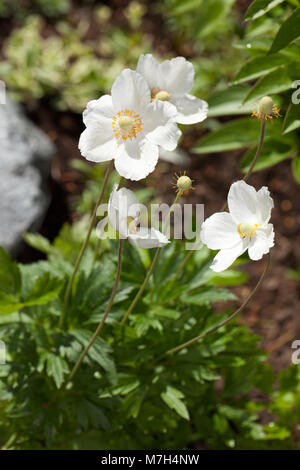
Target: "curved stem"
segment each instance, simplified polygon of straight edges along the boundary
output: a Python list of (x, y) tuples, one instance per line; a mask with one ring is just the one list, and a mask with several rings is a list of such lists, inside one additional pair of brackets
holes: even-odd
[(256, 153), (248, 170), (246, 174), (243, 179), (246, 182), (252, 173), (252, 172), (259, 157), (263, 146), (263, 144), (265, 132), (266, 121), (264, 119), (261, 123), (261, 126), (260, 135), (258, 147)]
[(80, 265), (82, 259), (87, 247), (94, 225), (97, 213), (97, 210), (102, 201), (108, 180), (109, 175), (112, 168), (112, 161), (107, 167), (105, 173), (102, 187), (99, 196), (92, 214), (89, 226), (87, 235), (82, 246), (78, 256), (76, 260), (72, 274), (69, 280), (64, 298), (63, 307), (59, 323), (59, 328), (62, 328), (64, 323), (67, 308), (69, 299), (71, 293), (74, 280)]
[[(144, 281), (136, 295), (128, 309), (124, 315), (122, 320), (121, 322), (121, 326), (124, 326), (125, 322), (127, 321), (128, 317), (133, 310), (144, 291), (147, 285), (151, 275), (157, 262), (158, 258), (161, 248), (159, 247), (156, 251), (154, 257), (146, 275)], [(168, 216), (168, 222), (170, 222), (169, 218), (174, 208), (181, 196), (183, 192), (179, 191), (169, 211)], [(163, 233), (168, 226), (167, 224), (164, 228)]]
[(159, 359), (166, 355), (170, 355), (181, 350), (182, 349), (187, 347), (191, 345), (201, 339), (205, 337), (209, 334), (214, 332), (220, 328), (224, 326), (237, 316), (249, 303), (252, 299), (260, 287), (268, 272), (270, 267), (271, 257), (270, 251), (268, 255), (268, 260), (266, 264), (265, 268), (258, 282), (253, 290), (246, 299), (240, 307), (226, 319), (224, 320), (214, 327), (194, 338), (176, 347), (169, 350), (163, 355)]
[(121, 272), (122, 264), (122, 256), (123, 240), (119, 240), (118, 261), (117, 271), (115, 280), (111, 295), (104, 314), (95, 332), (91, 338), (89, 342), (81, 354), (74, 367), (73, 368), (67, 381), (68, 382), (73, 378), (86, 355), (96, 339), (99, 335), (102, 329), (106, 319), (109, 313), (111, 308), (116, 294)]

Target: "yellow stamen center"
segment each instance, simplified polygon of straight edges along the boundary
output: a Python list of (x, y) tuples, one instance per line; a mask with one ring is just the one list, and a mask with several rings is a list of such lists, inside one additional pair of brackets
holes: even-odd
[(127, 138), (131, 139), (136, 138), (137, 134), (141, 131), (143, 123), (139, 115), (127, 109), (119, 111), (113, 118), (112, 125), (113, 131), (117, 139), (127, 140)]
[(240, 223), (237, 228), (238, 232), (242, 238), (249, 238), (254, 235), (258, 226), (257, 224), (241, 223)]
[(119, 120), (119, 126), (121, 130), (127, 133), (128, 133), (132, 130), (134, 125), (134, 121), (131, 117), (127, 116), (122, 116)]
[(157, 89), (158, 88), (153, 88), (151, 91), (151, 101), (153, 101), (156, 99), (163, 101), (167, 101), (170, 99), (171, 95), (170, 93), (165, 90)]

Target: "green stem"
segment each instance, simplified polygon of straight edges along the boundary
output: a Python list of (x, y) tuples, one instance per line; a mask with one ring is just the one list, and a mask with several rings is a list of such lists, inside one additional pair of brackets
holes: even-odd
[[(121, 322), (121, 326), (124, 326), (128, 318), (128, 317), (135, 307), (138, 301), (142, 295), (153, 271), (157, 262), (158, 258), (161, 248), (159, 247), (156, 251), (154, 257), (145, 277), (144, 281), (132, 302), (125, 314)], [(170, 221), (169, 219), (171, 214), (173, 211), (175, 206), (180, 198), (182, 194), (182, 191), (179, 191), (172, 205), (168, 214), (168, 222)], [(168, 226), (167, 224), (164, 228), (164, 232)]]
[(62, 311), (60, 318), (59, 324), (59, 328), (63, 328), (67, 308), (69, 299), (71, 293), (74, 280), (80, 265), (82, 259), (88, 245), (89, 240), (93, 229), (97, 213), (97, 210), (102, 201), (107, 184), (110, 172), (112, 168), (112, 161), (107, 167), (105, 173), (102, 187), (91, 218), (89, 226), (87, 235), (76, 260), (72, 274), (69, 280), (64, 298), (63, 306)]
[(246, 299), (243, 303), (234, 313), (214, 327), (196, 337), (195, 337), (188, 341), (176, 347), (169, 350), (163, 355), (158, 358), (158, 360), (166, 355), (170, 355), (183, 349), (191, 345), (210, 334), (216, 331), (227, 324), (233, 319), (247, 306), (254, 296), (260, 287), (268, 272), (270, 267), (271, 259), (271, 253), (269, 252), (268, 256), (268, 260), (266, 264), (265, 268), (258, 282), (253, 290)]
[(258, 147), (255, 155), (249, 168), (249, 169), (243, 179), (246, 182), (249, 178), (252, 173), (252, 172), (259, 157), (263, 146), (265, 131), (266, 122), (264, 119), (261, 124), (260, 136), (259, 141)]
[(111, 295), (104, 314), (96, 330), (91, 338), (89, 342), (81, 354), (70, 374), (69, 379), (68, 377), (67, 382), (71, 381), (76, 373), (84, 358), (93, 344), (96, 339), (99, 335), (101, 331), (112, 306), (117, 290), (118, 285), (119, 283), (122, 265), (122, 256), (123, 240), (119, 240), (118, 261), (117, 271), (115, 280)]

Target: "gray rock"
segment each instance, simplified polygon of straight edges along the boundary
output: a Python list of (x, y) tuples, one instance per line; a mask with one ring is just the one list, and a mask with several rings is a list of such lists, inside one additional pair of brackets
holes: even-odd
[(19, 105), (7, 100), (6, 104), (0, 104), (0, 140), (1, 144), (0, 157), (0, 245), (15, 255), (22, 243), (22, 234), (26, 231), (39, 228), (49, 203), (49, 195), (46, 189), (46, 179), (49, 173), (51, 161), (55, 151), (55, 147), (44, 133), (26, 118)]

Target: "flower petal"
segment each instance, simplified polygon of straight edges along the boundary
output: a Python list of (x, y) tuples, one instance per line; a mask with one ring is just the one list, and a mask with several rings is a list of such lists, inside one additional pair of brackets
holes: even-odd
[(258, 210), (258, 211), (260, 215), (260, 219), (257, 223), (262, 224), (268, 223), (270, 219), (271, 215), (271, 211), (274, 206), (274, 204), (273, 200), (270, 195), (268, 188), (264, 186), (257, 192)]
[(233, 262), (241, 255), (245, 252), (249, 245), (249, 239), (245, 240), (240, 239), (238, 243), (233, 247), (226, 249), (221, 249), (214, 259), (212, 265), (209, 267), (216, 272), (220, 272), (225, 270), (232, 265)]
[(257, 223), (259, 213), (258, 206), (257, 193), (255, 188), (249, 185), (243, 181), (237, 181), (231, 185), (228, 195), (228, 205), (230, 213), (237, 224), (244, 223), (254, 224)]
[(162, 247), (169, 243), (169, 241), (166, 236), (159, 231), (153, 228), (140, 227), (136, 234), (130, 234), (128, 237), (128, 241), (134, 246), (138, 248), (144, 248), (148, 249), (158, 247)]
[(81, 153), (87, 160), (97, 162), (102, 162), (107, 161), (113, 159), (117, 149), (117, 145), (116, 140), (113, 136), (112, 126), (108, 124), (108, 119), (107, 122), (91, 122), (87, 128), (83, 131), (80, 137), (78, 147)]
[(196, 123), (201, 122), (206, 119), (208, 111), (208, 104), (207, 102), (189, 94), (185, 94), (177, 97), (176, 95), (171, 97), (170, 102), (174, 104), (177, 109), (177, 113), (176, 122), (183, 124), (192, 124)]
[(270, 248), (274, 246), (274, 235), (273, 224), (267, 224), (266, 228), (258, 228), (254, 237), (251, 237), (250, 244), (248, 249), (249, 257), (253, 260), (258, 260), (262, 258), (264, 254), (266, 254), (269, 252)]
[(237, 229), (237, 225), (230, 214), (226, 212), (216, 213), (211, 216), (203, 222), (200, 235), (201, 241), (211, 249), (225, 249), (229, 248), (233, 246), (240, 240), (240, 236)]
[(142, 54), (139, 58), (136, 71), (144, 77), (147, 82), (148, 86), (152, 89), (153, 88), (157, 88), (159, 87), (157, 79), (157, 74), (159, 66), (159, 62), (154, 58), (152, 54), (145, 54), (147, 55)]
[(104, 95), (97, 100), (93, 100), (88, 103), (83, 113), (83, 121), (86, 126), (90, 124), (95, 121), (98, 122), (102, 122), (107, 119), (109, 120), (111, 126), (112, 119), (114, 115), (114, 111), (112, 101), (112, 97), (109, 95)]
[(159, 88), (163, 89), (167, 91), (172, 94), (181, 94), (188, 93), (192, 89), (194, 82), (194, 68), (192, 63), (188, 61), (183, 57), (177, 57), (170, 60), (166, 60), (159, 64), (158, 73), (158, 78)]
[(156, 100), (149, 105), (144, 114), (144, 123), (143, 130), (147, 139), (154, 144), (161, 145), (166, 150), (170, 151), (175, 149), (182, 132), (178, 128), (175, 122), (176, 112), (176, 107), (169, 103)]
[(149, 86), (147, 84), (146, 80), (138, 73), (129, 69), (124, 69), (114, 83), (111, 90), (113, 106), (116, 112), (127, 109), (136, 113), (141, 114), (146, 106), (148, 105), (151, 99)]
[(119, 174), (124, 177), (136, 181), (144, 178), (154, 170), (158, 160), (158, 147), (145, 139), (141, 140), (127, 141), (121, 144), (118, 148), (115, 159), (115, 167)]

